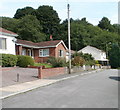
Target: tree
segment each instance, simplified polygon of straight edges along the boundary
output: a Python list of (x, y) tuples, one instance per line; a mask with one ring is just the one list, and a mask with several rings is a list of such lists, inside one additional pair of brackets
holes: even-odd
[(35, 15), (35, 11), (36, 13), (35, 9), (34, 9), (31, 7), (25, 7), (21, 9), (17, 9), (16, 14), (15, 12), (14, 18), (19, 19), (27, 15)]
[(43, 32), (50, 35), (51, 33), (54, 37), (56, 35), (57, 37), (57, 34), (56, 34), (59, 30), (60, 20), (58, 16), (58, 13), (54, 10), (52, 6), (43, 6), (45, 5), (41, 6), (36, 10), (36, 14), (37, 18), (42, 26), (43, 26)]
[(17, 28), (18, 28), (18, 34), (20, 39), (27, 40), (31, 41), (36, 42), (44, 41), (46, 38), (45, 34), (43, 33), (42, 32), (42, 27), (36, 17), (32, 15), (29, 15), (25, 16), (21, 18)]
[(0, 17), (2, 20), (2, 27), (13, 32), (17, 33), (17, 28), (16, 28), (19, 22), (19, 20), (17, 19), (6, 17)]
[(110, 21), (107, 17), (103, 17), (101, 21), (100, 21), (98, 25), (101, 29), (106, 30), (110, 31), (108, 30), (110, 30), (112, 26), (111, 27)]
[(119, 59), (120, 55), (120, 48), (118, 44), (116, 43), (115, 42), (112, 46), (111, 50), (109, 52), (109, 56), (110, 64), (112, 68), (116, 68), (120, 67), (120, 57)]

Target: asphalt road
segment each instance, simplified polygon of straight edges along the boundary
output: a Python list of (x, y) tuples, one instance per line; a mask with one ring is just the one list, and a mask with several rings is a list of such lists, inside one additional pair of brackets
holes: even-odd
[(21, 94), (4, 99), (2, 103), (3, 103), (3, 108), (118, 108), (118, 70), (104, 70), (104, 71), (96, 73), (93, 73), (88, 75), (80, 76), (70, 79), (63, 81), (44, 87), (36, 89), (26, 93)]

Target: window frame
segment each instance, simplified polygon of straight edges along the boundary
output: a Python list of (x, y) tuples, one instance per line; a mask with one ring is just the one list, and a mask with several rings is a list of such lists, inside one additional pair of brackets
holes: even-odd
[[(1, 38), (0, 36), (1, 42), (1, 46), (0, 50), (7, 50), (7, 38)], [(5, 41), (4, 44), (5, 48), (3, 48), (3, 39)]]
[[(49, 49), (39, 49), (39, 57), (49, 57), (50, 55)], [(48, 54), (46, 55), (44, 55), (44, 51), (47, 50), (48, 50)], [(41, 51), (42, 55), (40, 53)]]
[(26, 56), (27, 52), (25, 48), (22, 48), (22, 55)]
[(63, 57), (64, 55), (64, 51), (63, 50), (59, 50), (59, 57)]

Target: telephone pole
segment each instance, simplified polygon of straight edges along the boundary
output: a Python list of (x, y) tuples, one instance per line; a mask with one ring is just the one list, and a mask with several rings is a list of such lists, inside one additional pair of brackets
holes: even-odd
[(71, 74), (71, 48), (70, 35), (70, 8), (69, 10), (70, 6), (69, 4), (67, 5), (68, 11), (68, 40), (69, 52), (69, 74)]

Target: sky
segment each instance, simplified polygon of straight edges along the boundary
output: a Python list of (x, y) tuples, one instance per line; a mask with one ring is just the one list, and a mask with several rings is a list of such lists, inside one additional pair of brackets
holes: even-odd
[(104, 17), (108, 17), (112, 24), (118, 23), (118, 0), (1, 0), (0, 3), (0, 16), (10, 17), (12, 18), (16, 12), (17, 9), (26, 7), (27, 6), (33, 7), (35, 9), (42, 5), (46, 5), (53, 6), (53, 9), (57, 11), (58, 14), (60, 19), (61, 19), (61, 22), (67, 18), (67, 5), (69, 2), (70, 6), (70, 17), (74, 19), (81, 19), (85, 16), (88, 22), (94, 24), (92, 25), (97, 25), (102, 18)]

